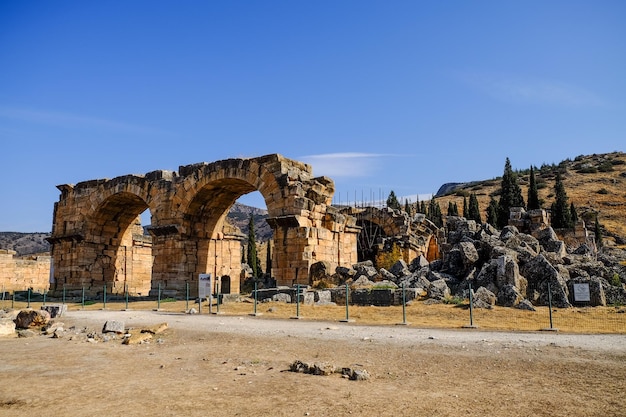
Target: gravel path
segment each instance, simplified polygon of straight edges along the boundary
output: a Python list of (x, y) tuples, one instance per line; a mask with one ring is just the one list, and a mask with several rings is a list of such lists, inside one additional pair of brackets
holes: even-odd
[(184, 314), (152, 311), (101, 311), (73, 311), (66, 313), (67, 320), (73, 320), (79, 323), (89, 323), (95, 328), (99, 328), (108, 320), (121, 320), (129, 327), (167, 322), (170, 327), (186, 330), (265, 336), (310, 338), (334, 340), (365, 340), (385, 344), (428, 344), (461, 347), (470, 344), (533, 348), (547, 346), (567, 347), (595, 351), (626, 354), (626, 335), (596, 335), (564, 334), (550, 331), (540, 332), (506, 332), (484, 331), (477, 329), (426, 329), (407, 326), (372, 326), (349, 323), (328, 322), (299, 320), (279, 320), (260, 317), (211, 315), (188, 315)]

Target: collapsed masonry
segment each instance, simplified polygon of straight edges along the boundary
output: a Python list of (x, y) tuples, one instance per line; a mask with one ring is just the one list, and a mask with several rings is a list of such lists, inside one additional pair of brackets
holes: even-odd
[[(273, 154), (257, 158), (235, 159), (181, 166), (177, 172), (159, 170), (142, 175), (131, 175), (57, 186), (62, 193), (55, 207), (51, 242), (53, 290), (62, 286), (86, 288), (89, 293), (104, 291), (121, 294), (127, 291), (133, 295), (155, 294), (158, 288), (167, 296), (184, 295), (189, 283), (197, 282), (199, 274), (209, 273), (216, 277), (221, 292), (239, 293), (241, 266), (241, 234), (225, 222), (227, 211), (241, 195), (258, 190), (263, 195), (269, 215), (268, 222), (273, 230), (275, 249), (272, 254), (272, 273), (279, 285), (307, 284), (310, 266), (317, 261), (325, 261), (334, 266), (350, 265), (356, 262), (356, 241), (359, 230), (355, 218), (341, 213), (330, 205), (335, 190), (333, 181), (326, 177), (314, 178), (309, 165)], [(142, 232), (139, 215), (147, 209), (151, 212), (150, 238), (146, 239)], [(192, 296), (198, 286), (191, 285)]]

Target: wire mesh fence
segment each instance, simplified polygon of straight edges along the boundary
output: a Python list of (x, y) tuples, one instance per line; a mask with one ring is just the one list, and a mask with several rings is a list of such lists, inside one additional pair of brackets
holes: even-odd
[(225, 294), (215, 293), (206, 298), (198, 299), (189, 289), (192, 283), (188, 283), (189, 287), (175, 296), (161, 290), (161, 286), (157, 284), (152, 294), (145, 296), (132, 295), (127, 291), (112, 294), (110, 288), (64, 287), (51, 292), (31, 289), (5, 291), (0, 292), (0, 309), (16, 309), (31, 308), (38, 309), (47, 304), (66, 304), (69, 310), (95, 310), (100, 309), (133, 310), (155, 310), (182, 313), (244, 315), (283, 319), (294, 318), (323, 321), (354, 322), (358, 324), (391, 325), (401, 324), (415, 327), (458, 328), (476, 327), (484, 330), (519, 331), (556, 331), (570, 333), (626, 334), (626, 306), (617, 305), (613, 306), (557, 308), (546, 306), (534, 306), (532, 310), (509, 307), (491, 306), (484, 308), (473, 307), (469, 299), (451, 298), (436, 301), (418, 298), (408, 300), (404, 297), (401, 302), (383, 306), (354, 304), (352, 299), (341, 298), (340, 302), (320, 302), (310, 295), (311, 291), (304, 287), (290, 289), (293, 298), (260, 299), (255, 292), (251, 294)]

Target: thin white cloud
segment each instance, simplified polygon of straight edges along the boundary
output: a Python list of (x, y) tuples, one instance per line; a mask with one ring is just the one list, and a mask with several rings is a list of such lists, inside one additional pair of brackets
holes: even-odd
[(18, 120), (30, 123), (50, 125), (66, 128), (96, 128), (134, 133), (153, 134), (170, 134), (170, 133), (159, 129), (105, 119), (62, 112), (44, 111), (20, 108), (4, 107), (0, 107), (0, 117), (14, 120)]
[(313, 166), (315, 175), (323, 175), (335, 178), (356, 177), (363, 177), (372, 175), (380, 168), (380, 159), (386, 157), (398, 156), (400, 155), (368, 153), (348, 152), (344, 153), (334, 153), (311, 155), (302, 156), (297, 158)]
[(550, 80), (523, 78), (514, 76), (473, 73), (465, 73), (460, 76), (464, 82), (498, 100), (502, 101), (520, 103), (537, 103), (573, 107), (592, 107), (603, 106), (605, 103), (603, 99), (594, 93), (579, 87), (556, 81)]

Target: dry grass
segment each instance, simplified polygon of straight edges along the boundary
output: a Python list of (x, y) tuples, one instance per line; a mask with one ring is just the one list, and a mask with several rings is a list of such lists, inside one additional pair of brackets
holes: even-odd
[[(563, 182), (570, 202), (574, 203), (579, 214), (590, 213), (598, 213), (599, 221), (608, 231), (626, 239), (626, 224), (624, 220), (626, 215), (626, 178), (622, 175), (626, 170), (626, 153), (614, 153), (606, 156), (616, 161), (624, 161), (624, 165), (613, 165), (613, 172), (579, 173), (570, 168), (563, 177)], [(482, 215), (482, 220), (486, 221), (486, 212), (490, 198), (490, 194), (500, 188), (500, 180), (490, 180), (474, 186), (466, 188), (465, 191), (476, 193)], [(546, 187), (539, 190), (539, 197), (544, 200), (544, 206), (548, 208), (554, 200), (554, 178), (543, 178), (537, 173), (537, 182), (545, 181)], [(456, 203), (460, 212), (463, 206), (463, 196), (449, 195), (437, 198), (441, 208), (445, 215), (449, 202)], [(522, 195), (526, 200), (528, 191), (528, 175), (521, 178), (520, 185), (522, 189)], [(606, 190), (606, 194), (597, 192), (603, 189)], [(593, 224), (587, 226), (593, 229)], [(589, 157), (590, 162), (594, 159)], [(496, 200), (500, 197), (496, 196)]]
[[(618, 307), (594, 307), (586, 308), (552, 309), (553, 327), (562, 332), (573, 333), (626, 334), (626, 309)], [(537, 307), (537, 311), (533, 312), (497, 306), (490, 310), (482, 309), (473, 309), (473, 324), (485, 330), (510, 331), (536, 331), (550, 328), (550, 315), (548, 307)], [(461, 304), (440, 304), (428, 305), (421, 301), (416, 301), (406, 307), (406, 321), (409, 326), (424, 328), (460, 328), (470, 324), (470, 313), (467, 300)], [(373, 325), (396, 325), (404, 322), (403, 310), (401, 306), (380, 307), (370, 306), (350, 306), (348, 312), (349, 319), (354, 320), (356, 324)], [(346, 306), (331, 306), (299, 305), (299, 317), (304, 320), (325, 321), (338, 321), (346, 319)], [(262, 315), (258, 318), (289, 319), (298, 315), (298, 305), (273, 302), (257, 304), (257, 312)], [(250, 302), (232, 302), (220, 305), (218, 313), (228, 315), (247, 315), (254, 313), (254, 304)], [(187, 309), (187, 303), (182, 301), (160, 303), (160, 311), (182, 313)], [(157, 301), (129, 302), (129, 310), (153, 310), (157, 308)], [(112, 310), (121, 310), (126, 308), (125, 302), (107, 302), (106, 308)], [(99, 310), (103, 308), (103, 302), (85, 306), (85, 310)], [(81, 303), (68, 303), (69, 310), (82, 310)], [(11, 307), (11, 301), (0, 301), (0, 308)], [(15, 302), (15, 308), (26, 308), (26, 302)], [(209, 314), (208, 303), (203, 303), (202, 314)], [(31, 307), (38, 309), (42, 303), (31, 303)], [(190, 301), (188, 306), (198, 309), (198, 305)], [(213, 314), (218, 311), (215, 303), (211, 309)]]

